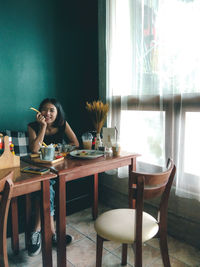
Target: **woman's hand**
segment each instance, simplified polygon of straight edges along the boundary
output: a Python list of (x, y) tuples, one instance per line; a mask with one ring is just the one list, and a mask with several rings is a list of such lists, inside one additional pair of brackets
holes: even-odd
[(46, 128), (47, 124), (45, 118), (39, 111), (36, 116), (36, 119), (39, 124), (43, 127), (45, 126)]

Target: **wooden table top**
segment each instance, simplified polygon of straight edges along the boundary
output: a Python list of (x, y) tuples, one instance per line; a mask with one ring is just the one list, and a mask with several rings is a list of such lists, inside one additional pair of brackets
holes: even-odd
[(57, 177), (57, 175), (51, 172), (43, 175), (38, 174), (24, 173), (20, 171), (20, 169), (30, 164), (25, 163), (21, 161), (20, 163), (20, 167), (18, 167), (3, 169), (0, 170), (0, 179), (6, 175), (11, 171), (15, 172), (14, 173), (14, 177), (13, 180), (14, 184), (13, 193), (13, 197), (33, 192), (39, 190), (40, 190), (41, 182), (42, 181), (51, 179)]
[[(62, 161), (56, 164), (53, 164), (53, 167), (60, 177), (60, 175), (65, 175), (70, 174), (70, 178), (66, 179), (67, 180), (73, 180), (73, 175), (74, 173), (74, 177), (78, 178), (91, 175), (95, 173), (99, 173), (104, 171), (113, 169), (118, 168), (124, 166), (131, 165), (132, 160), (137, 158), (141, 154), (124, 152), (119, 156), (106, 156), (108, 155), (103, 156), (93, 159), (84, 159), (73, 157), (69, 155)], [(52, 167), (52, 165), (43, 164), (43, 166), (48, 167)]]

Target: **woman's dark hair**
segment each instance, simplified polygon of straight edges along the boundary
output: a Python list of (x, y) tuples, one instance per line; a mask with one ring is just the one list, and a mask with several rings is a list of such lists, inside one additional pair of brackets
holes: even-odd
[(39, 110), (41, 112), (44, 105), (48, 103), (50, 103), (54, 105), (56, 107), (57, 111), (57, 115), (56, 119), (53, 124), (54, 127), (62, 126), (64, 124), (65, 120), (65, 114), (63, 109), (61, 105), (56, 99), (52, 98), (47, 98), (45, 99), (40, 103)]

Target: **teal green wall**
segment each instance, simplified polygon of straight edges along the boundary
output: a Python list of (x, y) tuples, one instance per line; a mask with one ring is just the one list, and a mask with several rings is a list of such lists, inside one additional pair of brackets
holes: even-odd
[(59, 0), (17, 0), (0, 0), (0, 100), (0, 129), (25, 130), (28, 122), (34, 120), (35, 113), (29, 109), (30, 105), (37, 108), (43, 98), (48, 97), (56, 97), (63, 105), (68, 120), (72, 127), (78, 134), (91, 127), (91, 123), (87, 119), (87, 115), (85, 111), (85, 102), (98, 98), (98, 13), (97, 0), (75, 0), (71, 1)]
[(57, 74), (56, 86), (59, 93), (60, 100), (64, 107), (66, 112), (67, 118), (76, 133), (80, 133), (80, 134), (89, 129), (93, 129), (92, 123), (88, 118), (88, 114), (86, 113), (85, 106), (86, 101), (91, 101), (98, 98), (98, 0), (74, 0), (72, 1), (60, 1), (63, 3), (59, 7), (57, 14), (56, 35), (57, 45), (55, 54), (57, 58), (56, 61), (59, 65), (57, 65)]

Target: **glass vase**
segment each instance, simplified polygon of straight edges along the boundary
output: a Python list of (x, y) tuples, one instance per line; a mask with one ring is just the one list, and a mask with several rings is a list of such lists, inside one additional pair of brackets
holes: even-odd
[(98, 134), (97, 132), (96, 136), (95, 149), (96, 150), (100, 149), (98, 148), (101, 147), (102, 147), (102, 140), (99, 132)]

